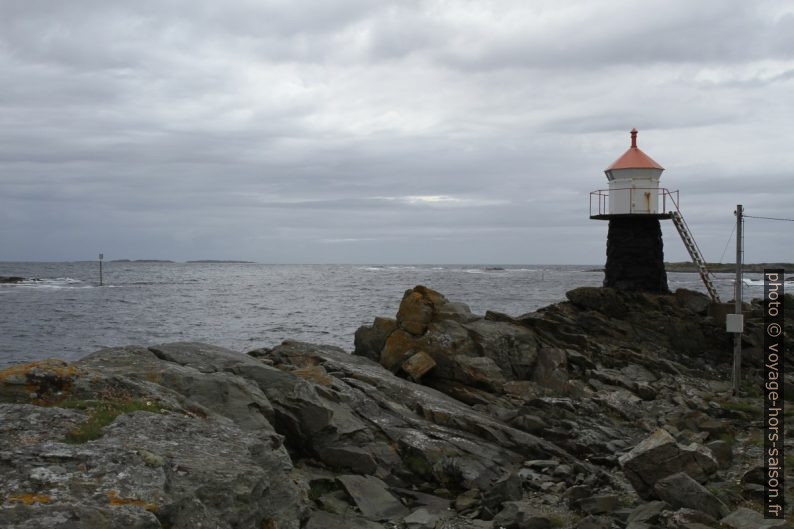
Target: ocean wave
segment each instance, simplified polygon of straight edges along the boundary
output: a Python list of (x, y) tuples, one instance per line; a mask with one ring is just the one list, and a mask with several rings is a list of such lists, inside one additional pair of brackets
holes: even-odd
[(93, 285), (85, 283), (78, 279), (67, 277), (58, 277), (56, 278), (28, 278), (18, 282), (5, 284), (2, 286), (7, 287), (20, 288), (57, 289), (93, 288)]

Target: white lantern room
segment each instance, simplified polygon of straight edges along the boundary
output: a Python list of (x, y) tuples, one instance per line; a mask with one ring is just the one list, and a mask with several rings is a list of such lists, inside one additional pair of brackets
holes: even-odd
[(604, 171), (609, 182), (609, 200), (608, 209), (609, 215), (624, 215), (628, 214), (645, 215), (659, 215), (659, 180), (664, 168), (652, 159), (637, 147), (637, 129), (631, 129), (631, 147)]

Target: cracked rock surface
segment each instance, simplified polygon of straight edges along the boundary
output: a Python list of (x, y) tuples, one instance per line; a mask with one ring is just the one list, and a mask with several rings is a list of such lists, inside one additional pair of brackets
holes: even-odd
[[(0, 370), (0, 527), (39, 528), (365, 528), (448, 529), (514, 527), (626, 528), (749, 527), (758, 522), (761, 452), (757, 430), (760, 413), (760, 323), (758, 306), (749, 305), (745, 350), (747, 386), (742, 397), (729, 397), (730, 346), (719, 321), (709, 316), (706, 296), (686, 291), (659, 295), (622, 292), (606, 288), (579, 288), (568, 293), (568, 301), (517, 317), (489, 311), (483, 317), (421, 285), (406, 292), (395, 319), (380, 317), (357, 332), (353, 354), (336, 347), (290, 341), (244, 354), (206, 344), (190, 342), (102, 349), (72, 364), (50, 359)], [(764, 521), (764, 527), (776, 527), (785, 522)], [(794, 331), (791, 318), (786, 320), (786, 332)]]

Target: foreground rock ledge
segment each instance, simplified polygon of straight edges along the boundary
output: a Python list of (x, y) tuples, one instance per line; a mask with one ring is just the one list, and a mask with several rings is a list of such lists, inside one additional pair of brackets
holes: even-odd
[[(585, 287), (569, 292), (567, 301), (516, 317), (490, 312), (481, 317), (429, 288), (416, 287), (405, 294), (396, 318), (380, 318), (358, 330), (353, 356), (339, 348), (291, 341), (242, 354), (206, 344), (184, 343), (102, 349), (72, 364), (49, 359), (0, 371), (0, 526), (34, 528), (386, 528), (696, 527), (741, 527), (757, 522), (760, 452), (754, 428), (761, 406), (757, 396), (727, 399), (730, 349), (720, 323), (707, 316), (708, 300), (698, 293), (682, 291), (669, 295), (634, 294)], [(758, 382), (760, 322), (750, 307), (745, 355), (749, 394)], [(680, 493), (679, 481), (709, 501), (693, 502)]]

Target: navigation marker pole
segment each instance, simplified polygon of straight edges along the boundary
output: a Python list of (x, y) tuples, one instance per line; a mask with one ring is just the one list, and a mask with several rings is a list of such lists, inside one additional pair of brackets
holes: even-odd
[(103, 287), (103, 262), (104, 254), (100, 252), (99, 257), (99, 274), (100, 278), (99, 285)]

